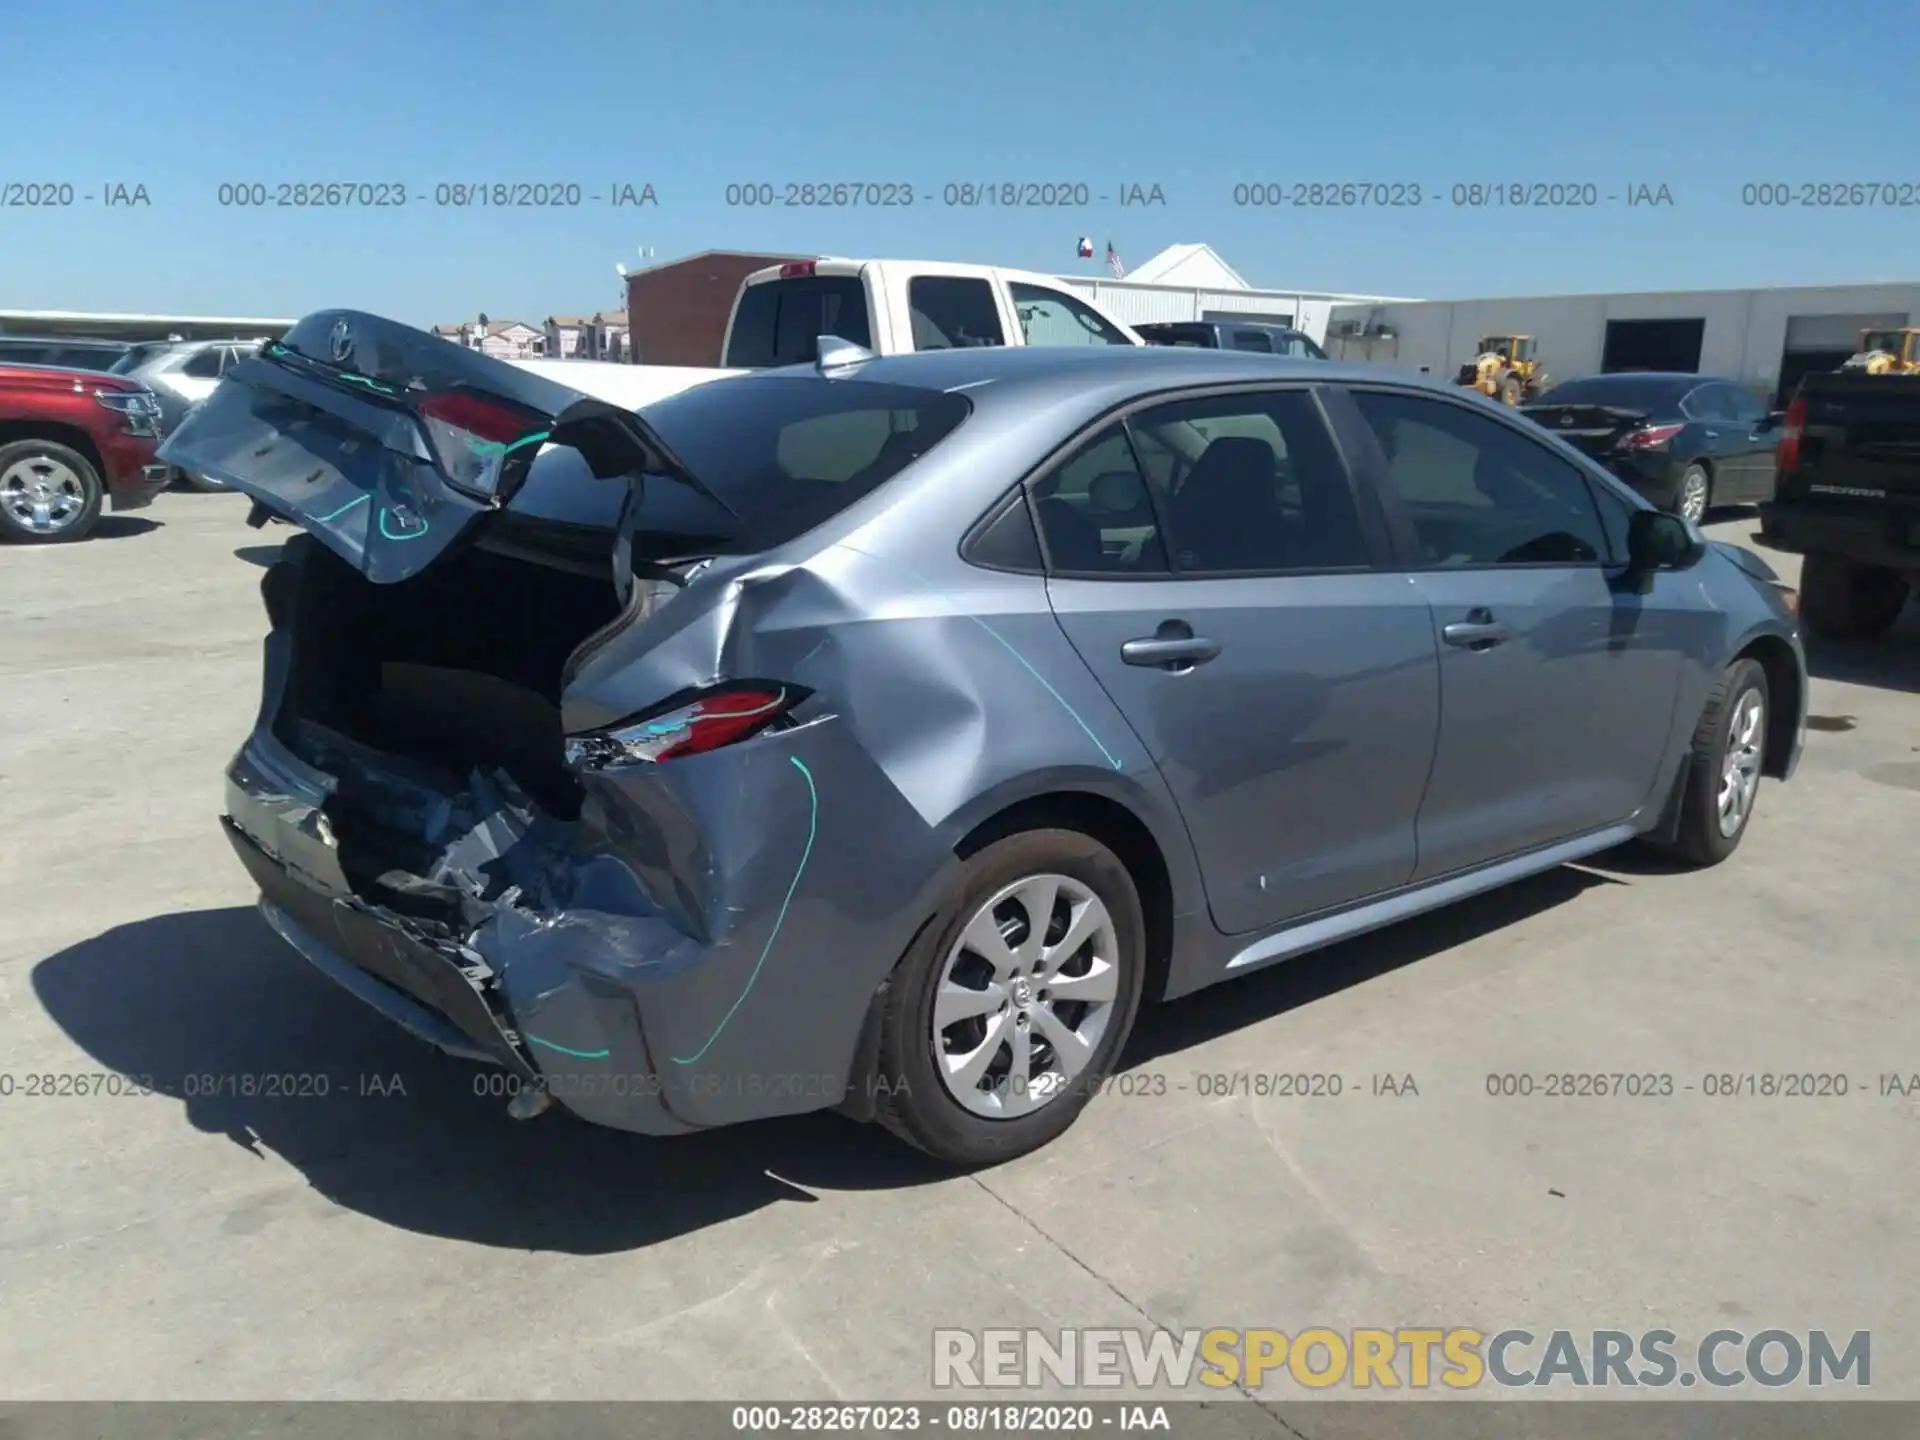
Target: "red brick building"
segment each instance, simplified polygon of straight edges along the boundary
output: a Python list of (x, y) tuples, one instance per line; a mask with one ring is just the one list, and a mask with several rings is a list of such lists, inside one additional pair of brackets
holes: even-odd
[(627, 281), (629, 330), (632, 358), (638, 364), (715, 367), (721, 364), (721, 350), (733, 302), (743, 279), (758, 269), (809, 256), (710, 250), (631, 273)]

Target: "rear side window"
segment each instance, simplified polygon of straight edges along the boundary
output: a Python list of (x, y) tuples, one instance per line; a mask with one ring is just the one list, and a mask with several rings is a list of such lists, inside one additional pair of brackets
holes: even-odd
[(865, 285), (857, 276), (816, 276), (768, 281), (746, 287), (739, 300), (722, 364), (727, 368), (761, 368), (812, 363), (817, 357), (817, 341), (821, 335), (831, 335), (863, 347), (871, 347), (872, 339)]
[(1194, 348), (1217, 348), (1217, 339), (1211, 325), (1162, 323), (1138, 327), (1139, 332), (1150, 344)]
[(918, 351), (1005, 345), (1006, 341), (991, 284), (983, 279), (922, 276), (910, 279), (908, 289), (909, 309), (914, 349)]
[(1156, 509), (1124, 427), (1116, 424), (1092, 439), (1045, 476), (1034, 487), (1035, 506), (1052, 568), (1057, 572), (1084, 574), (1153, 575), (1168, 572), (1167, 554), (1160, 536)]
[(217, 378), (221, 372), (223, 351), (218, 348), (209, 348), (201, 351), (191, 357), (182, 367), (182, 372), (189, 377), (198, 378)]
[(1264, 353), (1272, 353), (1273, 347), (1267, 332), (1255, 330), (1238, 329), (1232, 332), (1233, 349)]
[(717, 511), (663, 478), (648, 481), (637, 526), (636, 558), (647, 559), (650, 544), (664, 554), (680, 549), (675, 542), (689, 535), (712, 536), (716, 554), (749, 553), (785, 543), (827, 520), (903, 471), (952, 433), (971, 411), (963, 395), (906, 387), (800, 377), (769, 376), (700, 386), (645, 408), (645, 417), (697, 478), (718, 495), (732, 515)]
[(1302, 391), (1284, 391), (1176, 402), (1136, 413), (1127, 422), (1162, 498), (1175, 568), (1183, 575), (1332, 570), (1369, 567), (1372, 558), (1346, 470), (1312, 399)]

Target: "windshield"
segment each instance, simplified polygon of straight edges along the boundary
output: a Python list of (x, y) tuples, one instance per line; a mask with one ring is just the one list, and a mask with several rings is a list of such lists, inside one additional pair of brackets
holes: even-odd
[(1863, 352), (1881, 351), (1900, 356), (1903, 352), (1904, 337), (1900, 331), (1870, 331), (1863, 336), (1861, 348)]
[(1490, 336), (1480, 339), (1478, 353), (1489, 353), (1506, 354), (1513, 342), (1513, 337), (1507, 336)]
[(954, 431), (972, 410), (965, 396), (917, 388), (794, 376), (765, 376), (696, 387), (643, 409), (642, 415), (693, 473), (735, 514), (725, 515), (681, 485), (653, 484), (644, 489), (635, 547), (639, 560), (685, 553), (690, 537), (714, 554), (752, 553), (785, 543), (824, 522), (896, 476)]

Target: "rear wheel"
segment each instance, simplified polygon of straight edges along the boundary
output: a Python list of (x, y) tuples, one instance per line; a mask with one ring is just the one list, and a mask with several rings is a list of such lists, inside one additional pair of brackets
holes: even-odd
[(0, 537), (31, 543), (52, 543), (82, 539), (94, 526), (101, 510), (103, 491), (99, 474), (85, 457), (68, 447), (49, 440), (31, 439), (0, 445)]
[(1004, 838), (972, 856), (948, 902), (903, 959), (884, 994), (877, 1116), (895, 1134), (939, 1159), (958, 1164), (996, 1163), (1032, 1151), (1067, 1130), (1111, 1068), (1131, 1029), (1142, 991), (1144, 931), (1140, 901), (1128, 870), (1108, 848), (1078, 832), (1042, 829)]
[(1500, 383), (1500, 397), (1503, 403), (1510, 406), (1517, 406), (1521, 403), (1522, 393), (1521, 381), (1516, 376), (1508, 375)]
[(1861, 566), (1833, 556), (1807, 555), (1803, 561), (1800, 583), (1800, 616), (1810, 631), (1827, 639), (1870, 638), (1884, 634), (1895, 623), (1909, 596), (1910, 585), (1897, 571), (1876, 567)]
[(1698, 524), (1702, 522), (1711, 504), (1712, 494), (1712, 479), (1704, 466), (1694, 462), (1685, 468), (1676, 489), (1675, 512), (1691, 523)]

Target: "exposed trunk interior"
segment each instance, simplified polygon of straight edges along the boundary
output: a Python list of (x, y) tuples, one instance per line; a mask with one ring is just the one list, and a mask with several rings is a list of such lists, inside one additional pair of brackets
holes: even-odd
[(577, 816), (580, 792), (565, 767), (559, 705), (562, 668), (573, 650), (620, 611), (610, 572), (598, 578), (470, 547), (403, 582), (377, 586), (330, 552), (309, 543), (300, 595), (288, 597), (287, 620), (294, 632), (294, 670), (277, 728), (283, 740), (323, 769), (334, 769), (314, 750), (337, 751), (332, 736), (416, 764), (458, 788), (472, 771), (503, 770), (548, 813), (561, 820)]

